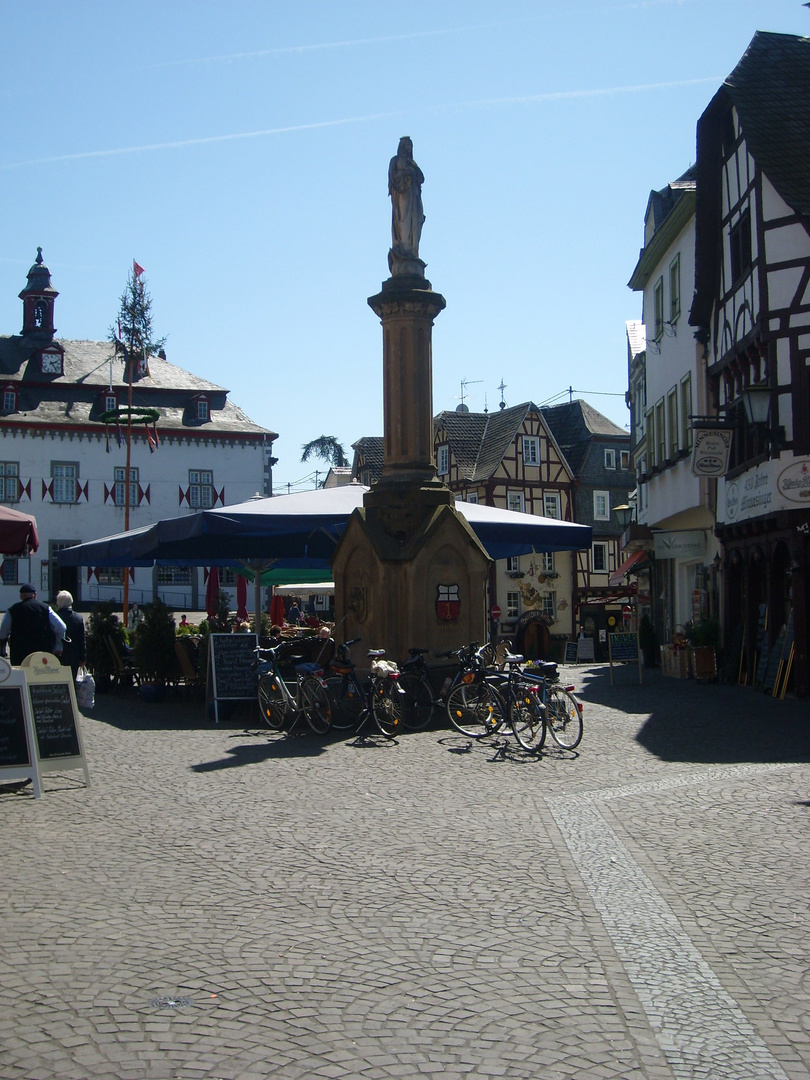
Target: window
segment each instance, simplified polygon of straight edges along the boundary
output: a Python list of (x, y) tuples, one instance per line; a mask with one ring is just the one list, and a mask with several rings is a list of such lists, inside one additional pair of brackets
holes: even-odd
[(106, 394), (104, 400), (104, 412), (111, 412), (117, 410), (118, 405), (117, 396), (114, 394)]
[(628, 470), (630, 467), (630, 454), (629, 450), (621, 450), (620, 453), (620, 468), (623, 470)]
[(5, 502), (16, 502), (19, 498), (19, 464), (16, 462), (0, 462), (0, 501)]
[(604, 468), (611, 470), (616, 470), (616, 453), (615, 449), (604, 449)]
[(446, 444), (438, 447), (437, 452), (437, 472), (439, 476), (449, 475), (449, 448)]
[(16, 411), (17, 405), (17, 395), (15, 389), (7, 389), (3, 391), (3, 404), (2, 409), (4, 413), (11, 413)]
[(158, 585), (191, 585), (192, 567), (178, 566), (158, 566), (156, 569), (156, 580)]
[[(124, 507), (126, 504), (125, 477), (126, 473), (125, 467), (114, 468), (114, 505)], [(132, 507), (138, 506), (140, 501), (139, 492), (139, 469), (136, 467), (130, 467), (130, 481), (129, 504)]]
[(551, 591), (542, 594), (542, 598), (541, 609), (543, 613), (552, 619), (556, 619), (556, 592)]
[(654, 409), (649, 409), (646, 414), (647, 445), (648, 449), (650, 468), (654, 467), (656, 463), (655, 448), (656, 450), (655, 435), (655, 430)]
[(595, 542), (592, 546), (592, 568), (594, 572), (608, 572), (608, 544), (604, 542)]
[(546, 552), (540, 554), (540, 566), (543, 573), (546, 574), (554, 573), (555, 569), (554, 552)]
[(653, 340), (657, 342), (663, 337), (664, 327), (664, 291), (663, 278), (659, 278), (655, 284), (653, 297), (654, 301), (654, 331)]
[(609, 492), (605, 491), (595, 491), (593, 496), (594, 520), (606, 521), (610, 519), (610, 509)]
[(219, 569), (219, 578), (221, 588), (235, 588), (237, 584), (237, 575), (235, 570), (231, 568), (223, 568), (225, 567)]
[(214, 502), (213, 475), (211, 470), (189, 470), (189, 484), (188, 501), (191, 508), (202, 509), (212, 508)]
[(467, 494), (466, 501), (471, 504), (478, 504), (479, 500), (478, 492), (468, 492)]
[(77, 502), (78, 465), (70, 463), (51, 462), (51, 473), (53, 481), (53, 502), (66, 504)]
[(732, 283), (736, 282), (752, 266), (752, 241), (750, 212), (746, 210), (731, 230), (729, 239), (730, 245), (730, 266)]
[(662, 399), (655, 405), (655, 427), (657, 444), (656, 447), (656, 464), (663, 465), (666, 459), (666, 434), (665, 411), (664, 399)]
[(522, 440), (522, 445), (524, 465), (538, 465), (540, 461), (539, 448), (539, 438), (531, 436), (524, 436)]
[(507, 557), (507, 572), (520, 572), (520, 561), (519, 557)]
[(519, 615), (520, 595), (517, 591), (509, 591), (506, 595), (506, 619), (517, 619)]
[(544, 516), (558, 520), (561, 518), (560, 503), (560, 493), (552, 492), (554, 493), (544, 493), (543, 500), (543, 510)]
[(107, 568), (97, 568), (96, 573), (99, 585), (108, 585), (119, 586), (123, 585), (123, 568), (113, 567)]
[(670, 301), (670, 324), (674, 325), (677, 321), (679, 317), (681, 308), (680, 295), (680, 261), (678, 255), (671, 263), (669, 269)]
[(19, 583), (19, 560), (15, 557), (7, 557), (4, 558), (0, 567), (0, 581), (6, 585), (13, 585)]
[(367, 487), (371, 487), (370, 472), (366, 469), (361, 470), (360, 478), (361, 484)]
[(667, 406), (668, 446), (669, 452), (668, 456), (673, 459), (677, 456), (679, 448), (679, 439), (680, 431), (678, 423), (678, 413), (677, 390), (673, 388), (667, 395)]
[(691, 449), (692, 443), (692, 430), (690, 425), (690, 421), (692, 413), (692, 389), (691, 372), (682, 380), (680, 385), (681, 407), (681, 446), (685, 449)]
[(207, 421), (209, 418), (209, 405), (207, 399), (202, 398), (197, 400), (197, 419), (201, 421)]
[(511, 511), (523, 512), (524, 508), (524, 493), (512, 491), (507, 493), (507, 508)]

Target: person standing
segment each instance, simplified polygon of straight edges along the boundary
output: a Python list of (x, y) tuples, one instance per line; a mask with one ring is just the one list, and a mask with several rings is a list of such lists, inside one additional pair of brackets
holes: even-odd
[(35, 652), (49, 652), (59, 657), (62, 652), (66, 626), (60, 617), (53, 612), (47, 604), (37, 600), (35, 587), (28, 583), (20, 585), (20, 601), (9, 608), (0, 622), (0, 655), (5, 656), (7, 644), (10, 640), (10, 658), (12, 666), (19, 666), (28, 654)]
[(133, 602), (129, 608), (127, 622), (127, 629), (130, 631), (135, 631), (143, 619), (143, 614), (140, 610), (139, 606), (137, 602)]
[(61, 591), (57, 594), (56, 601), (57, 613), (66, 626), (66, 635), (61, 656), (61, 665), (71, 667), (74, 679), (77, 677), (79, 667), (85, 664), (86, 658), (85, 624), (83, 618), (72, 610), (73, 597), (69, 591)]

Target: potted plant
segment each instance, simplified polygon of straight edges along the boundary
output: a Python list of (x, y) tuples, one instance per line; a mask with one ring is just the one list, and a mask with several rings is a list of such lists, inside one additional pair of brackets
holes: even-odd
[(114, 662), (107, 643), (108, 639), (117, 642), (122, 649), (126, 643), (126, 632), (114, 609), (114, 604), (109, 600), (97, 604), (89, 616), (86, 638), (87, 664), (95, 679), (97, 692), (104, 693), (108, 691), (116, 673)]
[(175, 623), (173, 611), (159, 600), (143, 607), (143, 618), (135, 631), (134, 650), (134, 660), (140, 676), (140, 695), (145, 700), (161, 700), (165, 693), (165, 685), (177, 673), (178, 663), (175, 652)]

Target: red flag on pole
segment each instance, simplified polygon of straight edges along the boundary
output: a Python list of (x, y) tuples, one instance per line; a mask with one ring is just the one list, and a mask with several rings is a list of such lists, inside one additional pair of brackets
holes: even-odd
[(134, 259), (133, 261), (133, 269), (136, 277), (140, 277), (144, 272), (144, 268), (139, 265)]

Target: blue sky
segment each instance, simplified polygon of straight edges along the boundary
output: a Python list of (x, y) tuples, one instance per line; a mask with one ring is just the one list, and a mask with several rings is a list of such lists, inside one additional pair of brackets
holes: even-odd
[(56, 288), (59, 337), (105, 338), (134, 258), (145, 268), (157, 335), (166, 335), (169, 360), (225, 387), (253, 420), (278, 432), (276, 482), (280, 488), (312, 474), (300, 460), (301, 444), (326, 433), (345, 444), (382, 432), (381, 328), (366, 302), (386, 276), (391, 227), (386, 168), (401, 135), (409, 134), (422, 172), (426, 219), (420, 249), (430, 281), (448, 302), (434, 329), (434, 411), (457, 407), (465, 381), (466, 403), (472, 410), (497, 409), (502, 381), (506, 403), (566, 401), (568, 387), (622, 426), (627, 424), (625, 319), (641, 317), (640, 297), (626, 287), (638, 256), (647, 197), (683, 172), (694, 159), (696, 121), (757, 30), (810, 35), (810, 11), (797, 0), (578, 0), (565, 3), (411, 0), (407, 3), (140, 0), (137, 4), (80, 0), (27, 4), (0, 2), (0, 333), (19, 332), (24, 278), (41, 244)]

